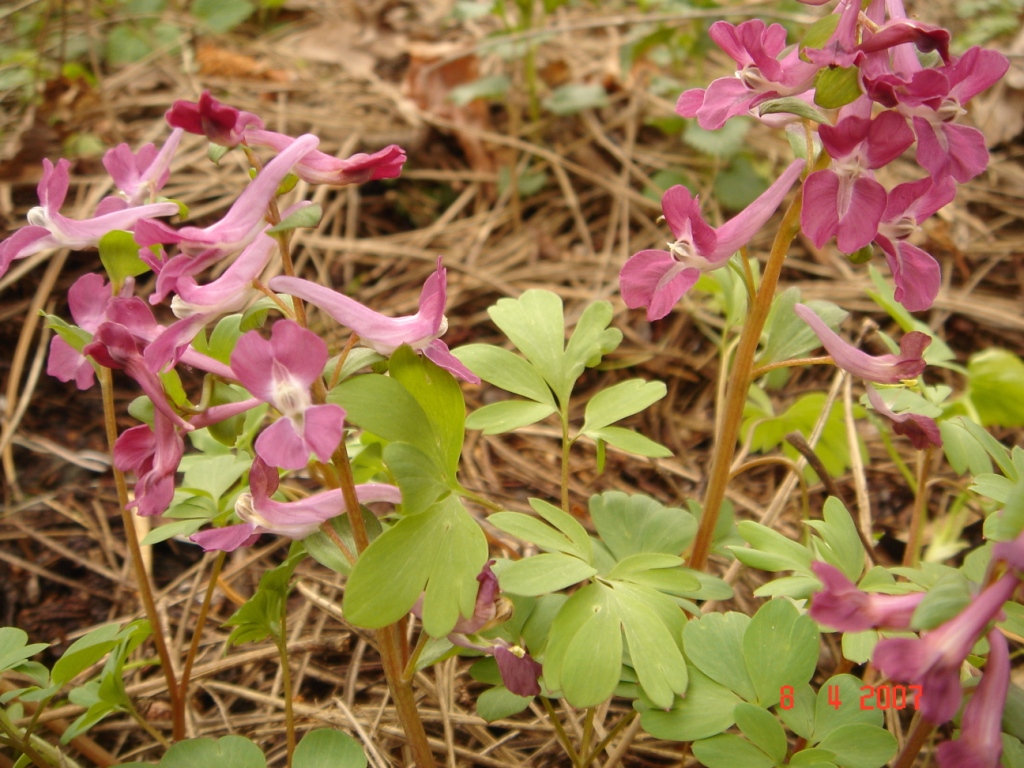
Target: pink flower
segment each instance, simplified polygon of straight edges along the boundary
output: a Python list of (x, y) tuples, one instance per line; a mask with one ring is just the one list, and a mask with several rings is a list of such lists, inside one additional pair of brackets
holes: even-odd
[(207, 255), (211, 251), (226, 253), (239, 251), (251, 243), (267, 226), (265, 219), (269, 205), (274, 198), (281, 183), (300, 159), (318, 145), (320, 139), (310, 134), (299, 137), (285, 150), (271, 160), (247, 187), (220, 221), (205, 228), (186, 226), (176, 230), (157, 222), (149, 221), (136, 232), (136, 241), (143, 246), (176, 243), (182, 252), (191, 256)]
[(41, 205), (30, 210), (27, 216), (29, 225), (20, 229), (0, 244), (0, 276), (6, 273), (12, 261), (55, 248), (81, 249), (95, 246), (104, 235), (116, 230), (132, 230), (141, 218), (175, 215), (179, 207), (173, 203), (158, 203), (126, 208), (83, 220), (65, 218), (59, 212), (65, 200), (69, 184), (69, 160), (61, 159), (55, 167), (49, 159), (43, 159), (43, 176), (36, 189)]
[(173, 103), (172, 108), (164, 115), (170, 127), (183, 129), (190, 133), (206, 136), (213, 143), (228, 147), (232, 147), (242, 142), (244, 129), (251, 126), (262, 128), (264, 123), (258, 116), (224, 104), (213, 98), (208, 91), (204, 91), (197, 102), (178, 100)]
[(934, 725), (939, 725), (951, 719), (959, 709), (962, 698), (959, 669), (971, 649), (988, 624), (998, 616), (1004, 603), (1011, 598), (1020, 582), (1014, 575), (1005, 575), (981, 593), (956, 617), (917, 638), (884, 638), (877, 644), (873, 656), (873, 664), (884, 674), (894, 680), (908, 682), (922, 686), (920, 711), (923, 717)]
[(503, 684), (510, 692), (520, 696), (532, 696), (539, 695), (541, 691), (538, 680), (543, 670), (542, 665), (534, 660), (530, 654), (521, 646), (507, 643), (499, 638), (493, 647), (492, 652), (497, 663)]
[(908, 627), (914, 612), (926, 593), (920, 592), (903, 595), (885, 595), (869, 593), (859, 590), (838, 568), (823, 562), (817, 561), (812, 564), (813, 571), (824, 584), (824, 589), (813, 596), (809, 615), (817, 622), (844, 632), (858, 632), (873, 628), (889, 628), (900, 629)]
[(990, 652), (981, 681), (965, 708), (962, 718), (959, 738), (939, 745), (937, 755), (939, 768), (995, 768), (999, 766), (1002, 749), (1001, 724), (1003, 712), (1009, 688), (1010, 674), (1010, 661), (1007, 640), (998, 629), (994, 628), (988, 634)]
[(932, 256), (908, 241), (923, 221), (953, 200), (957, 191), (953, 179), (947, 176), (937, 183), (930, 177), (896, 186), (889, 194), (875, 240), (882, 249), (893, 275), (896, 286), (894, 297), (909, 311), (921, 311), (930, 308), (939, 290), (941, 277), (939, 265)]
[(803, 160), (795, 160), (763, 194), (742, 212), (716, 229), (707, 224), (700, 212), (699, 201), (683, 186), (677, 185), (667, 191), (662, 200), (662, 210), (676, 241), (668, 244), (669, 250), (644, 250), (633, 255), (620, 271), (620, 290), (625, 303), (631, 308), (647, 307), (647, 320), (652, 321), (665, 317), (686, 291), (695, 284), (701, 273), (719, 268), (767, 222), (800, 174), (805, 164)]
[(447, 330), (447, 321), (444, 315), (446, 299), (446, 271), (438, 258), (436, 271), (426, 281), (420, 295), (418, 312), (411, 316), (391, 318), (370, 309), (338, 292), (304, 279), (282, 276), (273, 278), (269, 284), (270, 289), (294, 296), (314, 304), (338, 322), (358, 335), (361, 342), (381, 355), (390, 356), (399, 347), (406, 344), (455, 376), (472, 383), (478, 384), (481, 380), (451, 354), (446, 344), (438, 338)]
[(842, 118), (835, 127), (821, 125), (819, 135), (825, 148), (833, 160), (831, 168), (812, 173), (806, 180), (801, 218), (802, 229), (819, 249), (831, 236), (836, 236), (839, 249), (845, 253), (852, 253), (866, 245), (875, 237), (886, 206), (886, 193), (884, 187), (876, 181), (870, 171), (884, 166), (902, 154), (913, 142), (913, 134), (900, 114), (885, 111), (873, 120), (853, 115)]
[(709, 30), (709, 35), (741, 68), (731, 77), (717, 79), (706, 89), (694, 89), (684, 92), (677, 101), (676, 112), (684, 117), (696, 117), (700, 126), (707, 130), (716, 130), (722, 127), (729, 118), (746, 113), (759, 103), (769, 99), (802, 93), (811, 87), (818, 67), (800, 59), (796, 45), (781, 57), (786, 45), (786, 30), (778, 23), (767, 27), (762, 20), (753, 19), (736, 26), (723, 21), (716, 22)]
[[(345, 513), (345, 503), (341, 489), (328, 490), (294, 502), (279, 502), (271, 498), (279, 486), (279, 473), (257, 456), (250, 471), (250, 493), (242, 493), (236, 502), (235, 509), (243, 523), (204, 531), (192, 535), (189, 539), (207, 551), (214, 550), (231, 551), (243, 546), (250, 546), (264, 533), (271, 533), (293, 539), (303, 539), (315, 532), (322, 523)], [(362, 505), (380, 501), (396, 504), (401, 503), (401, 494), (397, 487), (385, 484), (369, 483), (355, 486), (357, 498)]]
[(162, 148), (158, 153), (153, 143), (149, 143), (140, 148), (137, 153), (133, 153), (129, 146), (123, 143), (109, 150), (104, 154), (103, 163), (118, 189), (125, 196), (124, 206), (137, 206), (150, 197), (163, 187), (169, 177), (171, 161), (180, 141), (183, 131), (179, 129), (174, 129)]
[(934, 419), (927, 416), (909, 412), (897, 414), (891, 410), (876, 390), (869, 386), (867, 390), (868, 398), (872, 406), (878, 413), (891, 421), (893, 426), (893, 431), (908, 438), (917, 450), (923, 450), (930, 445), (939, 447), (943, 444), (940, 431)]
[(281, 320), (274, 324), (270, 341), (266, 340), (256, 331), (250, 331), (239, 339), (231, 356), (231, 367), (237, 379), (251, 394), (275, 407), (283, 416), (260, 434), (255, 443), (256, 453), (269, 464), (288, 469), (297, 469), (305, 467), (312, 452), (323, 462), (329, 462), (342, 437), (345, 411), (335, 404), (313, 405), (309, 390), (312, 383), (321, 376), (328, 357), (327, 345), (318, 336), (290, 320)]
[(926, 364), (922, 356), (924, 351), (931, 342), (931, 337), (915, 330), (904, 335), (900, 342), (900, 354), (873, 356), (855, 348), (832, 331), (822, 319), (809, 307), (799, 303), (794, 305), (795, 313), (809, 325), (833, 359), (835, 365), (865, 380), (883, 384), (896, 384), (903, 380), (916, 378), (924, 369)]
[[(372, 154), (358, 153), (346, 159), (339, 159), (316, 149), (306, 154), (295, 167), (296, 175), (311, 184), (326, 184), (336, 186), (359, 184), (374, 180), (397, 178), (400, 174), (406, 158), (404, 150), (396, 145), (390, 145)], [(244, 135), (246, 145), (254, 146), (266, 146), (280, 152), (290, 146), (296, 139), (286, 135), (260, 129), (248, 129)]]
[(115, 443), (113, 454), (115, 467), (121, 471), (134, 471), (137, 477), (135, 488), (135, 501), (130, 506), (138, 507), (138, 514), (142, 516), (153, 516), (165, 512), (172, 502), (175, 486), (175, 475), (184, 451), (184, 443), (174, 423), (158, 408), (154, 413), (154, 426), (142, 425), (128, 429), (120, 435)]

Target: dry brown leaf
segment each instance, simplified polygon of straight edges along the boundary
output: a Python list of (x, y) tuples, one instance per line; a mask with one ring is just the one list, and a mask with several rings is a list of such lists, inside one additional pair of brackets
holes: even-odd
[(271, 68), (266, 64), (250, 56), (225, 49), (209, 42), (200, 43), (196, 53), (201, 75), (215, 77), (266, 80), (274, 82), (288, 82), (293, 78), (288, 72)]

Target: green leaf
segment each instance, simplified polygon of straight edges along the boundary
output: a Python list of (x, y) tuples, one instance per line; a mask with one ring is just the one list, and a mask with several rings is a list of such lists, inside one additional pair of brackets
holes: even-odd
[[(802, 357), (819, 347), (820, 341), (808, 324), (797, 315), (792, 307), (801, 300), (798, 288), (790, 287), (774, 299), (764, 334), (766, 338), (763, 349), (758, 358), (758, 366)], [(810, 301), (806, 304), (831, 328), (836, 328), (849, 313), (828, 301)]]
[(116, 66), (134, 63), (151, 54), (153, 48), (152, 42), (143, 30), (132, 24), (116, 24), (107, 35), (104, 47), (104, 58), (109, 65)]
[(234, 627), (228, 639), (228, 645), (237, 645), (248, 642), (258, 642), (270, 637), (279, 640), (285, 630), (281, 622), (284, 605), (291, 588), (291, 578), (297, 565), (305, 556), (305, 552), (300, 550), (274, 569), (265, 572), (262, 576), (256, 592), (225, 622), (225, 626)]
[[(884, 718), (883, 712), (878, 709), (867, 709), (861, 707), (863, 680), (847, 673), (831, 677), (818, 691), (815, 702), (814, 729), (808, 741), (813, 744), (819, 743), (837, 729), (846, 725), (858, 724), (876, 727), (882, 726)], [(836, 701), (840, 703), (838, 709), (831, 703)]]
[(361, 555), (349, 578), (344, 597), (344, 611), (350, 623), (369, 628), (379, 628), (395, 622), (406, 615), (425, 590), (422, 621), (425, 630), (431, 637), (442, 637), (450, 632), (461, 615), (467, 617), (473, 614), (479, 584), (476, 579), (487, 558), (487, 543), (482, 531), (457, 498), (451, 495), (424, 512), (403, 518), (374, 541)]
[(601, 391), (587, 402), (585, 420), (581, 432), (586, 432), (608, 426), (620, 420), (643, 410), (664, 397), (668, 391), (665, 384), (658, 381), (646, 382), (640, 379), (631, 379), (617, 384)]
[(972, 601), (973, 595), (968, 581), (958, 570), (941, 577), (926, 593), (921, 602), (914, 611), (911, 621), (910, 627), (915, 630), (932, 629), (957, 615)]
[(619, 583), (615, 585), (614, 593), (632, 665), (647, 696), (656, 706), (666, 709), (671, 707), (677, 694), (685, 694), (688, 680), (686, 664), (669, 628), (651, 605), (649, 593), (643, 588)]
[(854, 67), (846, 68), (832, 67), (820, 70), (815, 80), (815, 90), (814, 103), (821, 107), (828, 109), (835, 109), (855, 101), (861, 94), (858, 78), (858, 69)]
[(142, 546), (151, 546), (157, 543), (162, 542), (174, 537), (187, 537), (199, 530), (206, 521), (201, 519), (188, 519), (160, 525), (149, 531), (140, 542)]
[(554, 89), (550, 95), (543, 100), (542, 104), (545, 109), (557, 115), (565, 116), (575, 114), (587, 109), (594, 109), (606, 107), (609, 103), (607, 93), (602, 85), (596, 84), (591, 85), (574, 83), (568, 83)]
[(763, 175), (754, 165), (747, 154), (740, 154), (731, 159), (727, 167), (716, 175), (713, 187), (715, 197), (718, 203), (728, 210), (739, 211), (753, 203), (757, 197), (767, 190), (768, 184)]
[(578, 558), (558, 552), (553, 552), (529, 557), (510, 563), (502, 572), (499, 579), (502, 590), (513, 594), (527, 596), (536, 596), (560, 590), (578, 583), (596, 574), (598, 569)]
[(701, 763), (709, 768), (736, 768), (741, 765), (745, 768), (774, 768), (776, 761), (748, 741), (732, 734), (721, 734), (710, 738), (697, 741), (692, 744), (693, 754)]
[(470, 344), (451, 351), (471, 371), (489, 384), (538, 402), (545, 402), (554, 406), (555, 399), (548, 384), (535, 367), (514, 352), (488, 344)]
[(224, 33), (231, 30), (246, 20), (254, 12), (254, 6), (247, 0), (193, 0), (190, 10), (193, 16), (212, 33)]
[(472, 344), (453, 350), (452, 354), (483, 380), (502, 389), (540, 403), (555, 405), (553, 393), (544, 378), (530, 362), (507, 350), (487, 344)]
[(737, 612), (709, 613), (686, 622), (683, 632), (684, 647), (688, 659), (707, 677), (734, 692), (747, 701), (754, 701), (757, 697), (752, 680), (743, 661), (743, 636), (750, 624), (750, 617)]
[(535, 512), (560, 531), (576, 545), (579, 556), (588, 563), (592, 563), (592, 546), (590, 536), (580, 523), (572, 516), (551, 504), (540, 499), (530, 498), (528, 502)]
[(840, 14), (829, 14), (819, 19), (810, 26), (805, 33), (803, 38), (800, 42), (800, 47), (801, 51), (805, 48), (818, 49), (823, 48), (833, 36), (840, 20)]
[(657, 738), (679, 741), (693, 741), (718, 734), (730, 727), (734, 722), (733, 712), (739, 700), (729, 689), (711, 680), (695, 668), (688, 668), (689, 681), (685, 698), (677, 697), (671, 711), (655, 708), (642, 696), (636, 707), (640, 712), (643, 729)]
[(599, 584), (590, 584), (570, 597), (554, 621), (544, 660), (544, 680), (548, 687), (562, 692), (569, 703), (576, 707), (583, 708), (601, 704), (610, 697), (620, 679), (622, 660), (622, 634), (616, 600), (609, 589)]
[(789, 762), (790, 766), (800, 766), (803, 768), (837, 768), (835, 763), (831, 762), (835, 754), (827, 750), (816, 748), (812, 748), (803, 750), (793, 755)]
[(589, 550), (581, 549), (578, 544), (553, 527), (525, 514), (512, 512), (498, 512), (489, 516), (488, 521), (499, 529), (516, 537), (536, 545), (543, 550), (551, 552), (561, 552), (575, 556), (581, 560), (587, 557)]
[(405, 442), (415, 446), (437, 463), (439, 468), (445, 468), (445, 457), (434, 439), (427, 415), (418, 401), (397, 379), (379, 374), (367, 374), (354, 377), (339, 384), (328, 393), (327, 402), (341, 405), (346, 411), (346, 421), (390, 442)]
[(416, 446), (401, 442), (394, 442), (384, 447), (383, 460), (394, 476), (402, 494), (401, 512), (406, 515), (418, 513), (430, 507), (440, 498), (450, 491), (450, 486), (441, 472), (436, 462)]
[(208, 496), (215, 504), (219, 504), (221, 498), (242, 476), (251, 467), (252, 459), (244, 455), (227, 454), (211, 456), (197, 456), (188, 462), (181, 485), (178, 489)]
[(59, 686), (67, 683), (108, 654), (118, 644), (121, 627), (115, 623), (105, 625), (91, 631), (74, 642), (53, 666), (51, 676), (53, 683)]
[[(340, 574), (347, 576), (351, 574), (351, 565), (332, 538), (322, 531), (318, 530), (303, 540), (303, 545), (310, 556), (321, 564)], [(358, 551), (348, 515), (340, 515), (330, 520), (331, 525), (337, 535), (346, 545), (353, 556)], [(375, 515), (364, 508), (361, 511), (368, 538), (372, 543), (382, 532), (381, 523)]]
[(744, 702), (737, 705), (734, 711), (734, 715), (737, 725), (746, 737), (757, 747), (772, 758), (777, 763), (784, 763), (788, 746), (785, 732), (774, 715), (763, 708)]
[[(314, 228), (319, 225), (323, 212), (322, 207), (318, 204), (314, 203), (303, 207), (294, 212), (276, 225), (266, 230), (268, 234), (274, 234), (293, 230), (297, 228)], [(232, 0), (232, 2), (238, 2), (238, 0)]]
[(9, 670), (20, 665), (32, 656), (50, 646), (46, 643), (27, 644), (28, 636), (22, 629), (13, 627), (2, 627), (0, 631), (0, 672)]
[(292, 762), (293, 768), (365, 768), (368, 763), (362, 748), (352, 737), (341, 731), (330, 729), (318, 729), (306, 733), (296, 747)]
[(753, 550), (748, 550), (738, 547), (729, 547), (743, 563), (747, 563), (747, 556), (756, 551), (770, 558), (772, 566), (767, 568), (763, 565), (753, 565), (759, 568), (773, 571), (792, 570), (810, 574), (810, 567), (813, 557), (807, 548), (772, 529), (752, 521), (742, 521), (736, 525), (740, 536), (752, 546)]
[(589, 510), (597, 532), (617, 560), (621, 560), (631, 555), (656, 552), (671, 555), (680, 555), (692, 541), (697, 529), (697, 522), (691, 512), (673, 507), (666, 507), (650, 497), (639, 495), (628, 495), (614, 490), (598, 495), (591, 496)]
[(868, 630), (861, 632), (847, 632), (842, 635), (842, 651), (845, 658), (857, 664), (866, 663), (871, 657), (879, 639), (878, 631), (874, 630)]
[(483, 691), (476, 699), (476, 706), (478, 714), (487, 722), (492, 722), (520, 713), (528, 707), (533, 697), (520, 696), (509, 691), (503, 686), (499, 685)]
[(989, 455), (973, 434), (968, 430), (967, 426), (970, 422), (962, 417), (956, 417), (939, 422), (940, 435), (943, 441), (943, 448), (945, 456), (950, 465), (956, 473), (961, 474), (968, 472), (975, 476), (990, 473), (992, 469), (992, 465)]
[(815, 725), (815, 713), (816, 699), (815, 694), (810, 685), (806, 684), (800, 686), (795, 686), (792, 695), (793, 699), (788, 708), (783, 708), (780, 696), (780, 705), (777, 711), (785, 725), (798, 736), (804, 739), (810, 739)]
[(561, 402), (566, 402), (576, 380), (586, 368), (598, 365), (602, 356), (614, 350), (623, 339), (620, 331), (608, 327), (615, 314), (609, 301), (597, 301), (587, 306), (578, 321), (565, 349), (564, 364), (560, 389), (565, 394)]
[(426, 416), (435, 450), (450, 480), (455, 479), (464, 439), (466, 409), (461, 389), (453, 376), (426, 358), (417, 354), (409, 346), (404, 345), (392, 354), (389, 364), (389, 374), (399, 382), (419, 404)]
[(609, 426), (589, 432), (587, 436), (597, 441), (609, 444), (623, 451), (646, 457), (659, 458), (666, 458), (674, 455), (668, 448), (642, 435), (631, 430), (619, 427)]
[(819, 633), (813, 621), (806, 615), (801, 616), (793, 604), (786, 599), (776, 598), (764, 604), (754, 616), (743, 637), (743, 655), (760, 704), (767, 707), (779, 704), (781, 686), (787, 685), (795, 687), (808, 683), (814, 673), (818, 658)]
[(70, 346), (77, 351), (81, 353), (85, 346), (91, 342), (92, 338), (92, 334), (77, 326), (68, 323), (61, 318), (57, 316), (41, 312), (40, 314), (46, 319), (47, 327), (53, 330)]
[(548, 291), (528, 290), (519, 299), (503, 298), (487, 310), (490, 317), (536, 369), (561, 400), (561, 390), (565, 332), (562, 302), (558, 296)]
[(485, 405), (473, 412), (466, 420), (466, 427), (481, 430), (484, 435), (501, 434), (536, 423), (557, 411), (555, 405), (521, 400), (507, 400)]
[(841, 726), (830, 732), (817, 746), (835, 753), (834, 762), (843, 768), (882, 768), (896, 753), (898, 744), (894, 736), (887, 731), (877, 726), (860, 723), (854, 723)]
[(116, 292), (128, 277), (135, 277), (149, 271), (150, 267), (139, 258), (139, 247), (131, 233), (126, 231), (114, 230), (102, 236), (98, 243), (98, 248), (101, 262)]
[(823, 513), (824, 521), (809, 520), (805, 523), (819, 533), (824, 541), (823, 555), (828, 562), (837, 567), (853, 582), (857, 582), (863, 570), (865, 553), (861, 540), (851, 516), (841, 501), (834, 497), (829, 497), (824, 504)]
[(178, 742), (170, 746), (159, 764), (160, 768), (204, 768), (216, 766), (223, 766), (233, 768), (266, 768), (266, 760), (261, 750), (252, 742), (241, 736), (229, 735), (216, 740), (209, 738), (190, 739)]
[(448, 95), (448, 100), (458, 106), (463, 106), (476, 99), (498, 99), (505, 95), (511, 86), (511, 79), (504, 73), (496, 75), (480, 78), (451, 89)]
[(988, 348), (971, 356), (968, 362), (969, 390), (970, 400), (977, 412), (983, 426), (1019, 427), (1024, 425), (1024, 360), (1006, 349)]

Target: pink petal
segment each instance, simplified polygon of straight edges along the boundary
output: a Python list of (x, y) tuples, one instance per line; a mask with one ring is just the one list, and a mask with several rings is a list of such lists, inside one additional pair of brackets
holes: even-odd
[(806, 162), (800, 158), (791, 163), (769, 187), (766, 191), (739, 214), (717, 228), (717, 244), (713, 252), (700, 250), (701, 255), (705, 256), (710, 262), (725, 261), (744, 245), (767, 223), (805, 167)]
[(342, 438), (345, 412), (341, 407), (333, 404), (313, 405), (306, 409), (303, 415), (303, 439), (308, 449), (318, 457), (323, 463), (329, 463)]
[(839, 177), (832, 171), (827, 169), (812, 173), (804, 182), (803, 205), (801, 212), (801, 228), (817, 248), (821, 248), (838, 231), (839, 219), (837, 202), (839, 194)]
[(209, 529), (192, 534), (189, 539), (203, 548), (204, 551), (219, 551), (230, 552), (242, 547), (248, 547), (255, 543), (261, 534), (255, 525), (248, 522), (219, 528)]
[(628, 260), (620, 272), (620, 292), (627, 306), (631, 308), (648, 307), (647, 317), (649, 321), (661, 319), (669, 313), (682, 296), (699, 278), (699, 271), (694, 268), (689, 268), (674, 259), (669, 252), (656, 250), (646, 250), (637, 253)]
[(895, 299), (911, 312), (924, 311), (931, 307), (941, 286), (941, 268), (934, 258), (918, 247), (902, 240), (892, 241), (880, 235), (874, 238), (882, 249), (893, 276), (896, 288), (894, 294)]
[(446, 370), (454, 376), (472, 384), (480, 384), (480, 378), (477, 376), (460, 361), (451, 354), (447, 345), (441, 339), (435, 339), (422, 349), (423, 355), (436, 365)]
[(914, 117), (913, 122), (918, 141), (916, 159), (935, 179), (951, 175), (957, 182), (964, 183), (981, 174), (987, 167), (989, 156), (983, 135), (977, 129), (967, 126), (944, 123), (936, 125), (921, 117)]
[[(309, 387), (322, 373), (328, 358), (327, 345), (320, 337), (291, 320), (280, 320), (274, 324), (270, 342), (273, 359), (283, 366), (293, 379), (305, 387)], [(268, 361), (264, 360), (264, 367)]]
[(58, 336), (54, 336), (51, 340), (47, 368), (47, 374), (56, 378), (63, 382), (74, 380), (78, 389), (83, 390), (89, 389), (95, 381), (95, 376), (92, 364), (79, 352)]
[(844, 213), (840, 212), (837, 234), (837, 246), (841, 252), (850, 254), (865, 246), (872, 241), (877, 233), (879, 224), (886, 205), (886, 191), (878, 182), (864, 175), (852, 180), (852, 192), (848, 207)]
[(289, 469), (303, 469), (309, 461), (310, 452), (306, 444), (296, 432), (291, 420), (283, 416), (261, 432), (254, 445), (257, 454), (269, 465)]
[(685, 91), (681, 94), (677, 101), (675, 108), (676, 113), (683, 117), (690, 118), (696, 117), (697, 113), (703, 104), (705, 96), (705, 89), (699, 88)]

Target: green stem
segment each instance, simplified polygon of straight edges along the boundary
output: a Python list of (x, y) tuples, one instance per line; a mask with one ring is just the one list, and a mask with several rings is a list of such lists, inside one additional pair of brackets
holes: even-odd
[(291, 768), (296, 744), (295, 724), (294, 717), (292, 680), (290, 670), (285, 628), (287, 619), (286, 601), (282, 601), (280, 624), (280, 634), (274, 638), (279, 652), (282, 680), (286, 730), (287, 750), (286, 767)]
[(569, 437), (568, 407), (564, 406), (560, 411), (560, 415), (562, 431), (562, 451), (561, 474), (561, 507), (564, 512), (569, 513), (570, 509), (569, 504), (570, 452), (572, 442)]
[(815, 357), (810, 357), (780, 361), (755, 368), (751, 375), (753, 381), (772, 371), (780, 368), (795, 367), (820, 364), (827, 365), (834, 365), (834, 359), (830, 356), (819, 356)]
[(603, 752), (619, 733), (635, 719), (637, 712), (631, 711), (620, 719), (618, 723), (611, 730), (584, 759), (582, 765), (589, 766)]
[(750, 308), (735, 355), (731, 378), (723, 405), (724, 415), (716, 440), (710, 470), (710, 477), (703, 504), (703, 512), (688, 566), (701, 571), (706, 567), (720, 510), (725, 494), (747, 397), (754, 369), (754, 359), (776, 290), (788, 249), (799, 231), (799, 223), (802, 201), (802, 187), (785, 214), (766, 264), (756, 299)]
[[(166, 683), (172, 711), (173, 723), (173, 740), (179, 740), (185, 738), (185, 719), (184, 702), (179, 691), (160, 619), (147, 573), (143, 563), (141, 548), (135, 526), (133, 513), (128, 507), (130, 503), (124, 473), (112, 466), (125, 537), (136, 579), (136, 583), (145, 612), (152, 629), (152, 635)], [(101, 386), (106, 433), (112, 456), (117, 436), (111, 369), (98, 366), (98, 376)]]
[(207, 587), (193, 630), (192, 637), (183, 667), (179, 687), (179, 702), (183, 709), (187, 700), (191, 673), (197, 656), (203, 629), (211, 607), (212, 599), (220, 573), (226, 560), (226, 552), (221, 551), (217, 555), (213, 564)]
[(910, 530), (908, 534), (907, 546), (904, 554), (903, 563), (904, 567), (917, 567), (919, 563), (922, 537), (927, 517), (927, 478), (933, 449), (929, 447), (923, 451), (918, 452), (916, 487)]
[(580, 750), (581, 759), (580, 768), (585, 768), (589, 763), (582, 760), (582, 756), (588, 754), (593, 736), (595, 711), (595, 707), (588, 707), (585, 713), (584, 720), (584, 729), (581, 741)]
[(540, 697), (547, 714), (555, 730), (556, 738), (562, 746), (566, 753), (570, 758), (574, 766), (579, 766), (579, 756), (572, 744), (568, 736), (549, 699), (545, 697)]
[(0, 730), (3, 731), (10, 746), (27, 756), (38, 768), (52, 768), (52, 764), (43, 757), (30, 743), (31, 739), (27, 736), (23, 738), (19, 735), (16, 729), (9, 723), (6, 711), (0, 710)]

